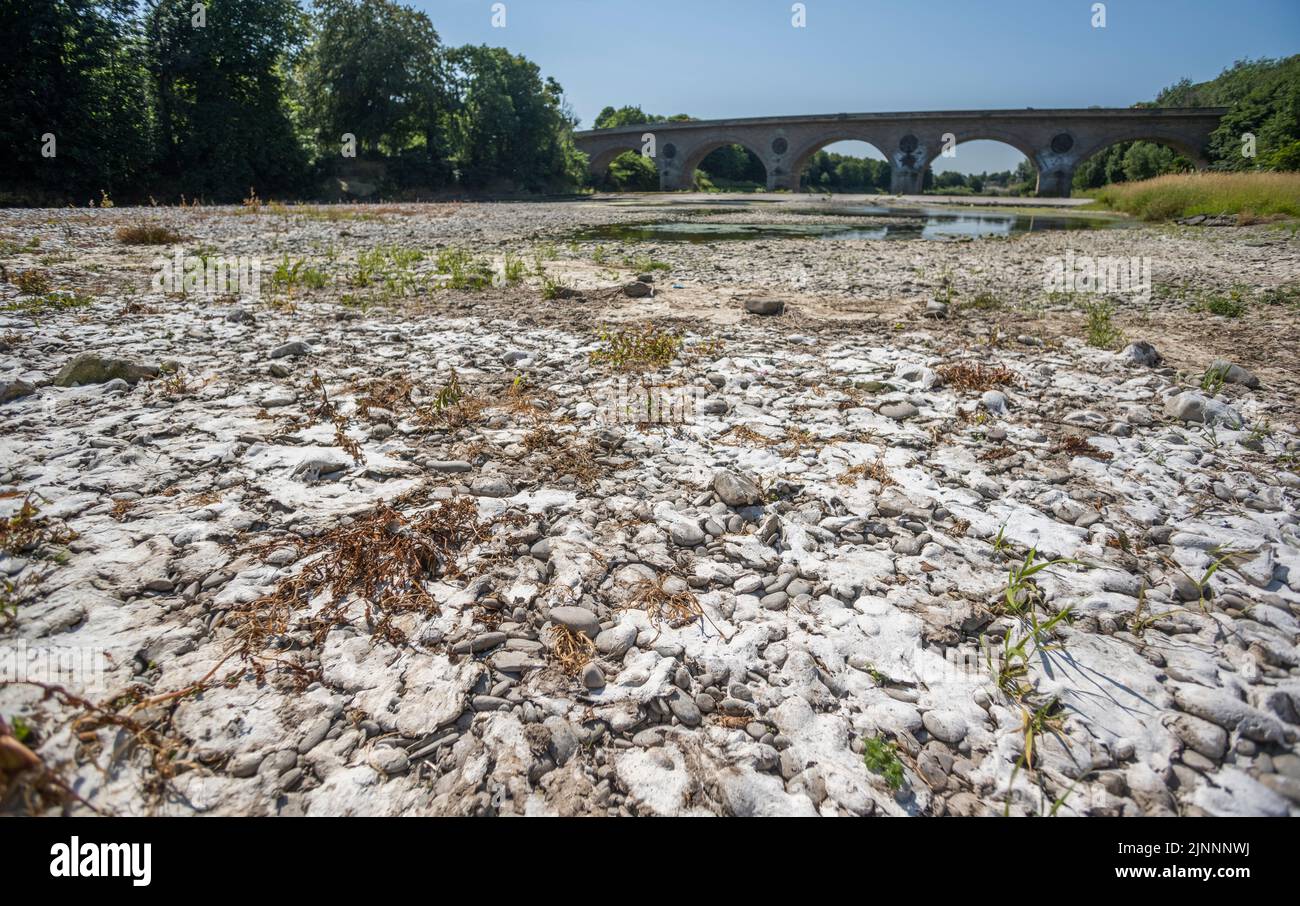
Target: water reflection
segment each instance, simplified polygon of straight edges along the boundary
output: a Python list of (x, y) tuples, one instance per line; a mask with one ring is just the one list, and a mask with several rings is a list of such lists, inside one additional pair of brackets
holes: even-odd
[(1048, 230), (1081, 230), (1111, 228), (1124, 225), (1119, 219), (1053, 213), (1048, 215), (987, 211), (954, 211), (950, 209), (913, 209), (855, 204), (834, 209), (807, 209), (790, 212), (808, 217), (847, 216), (861, 217), (870, 224), (834, 223), (762, 223), (658, 222), (631, 224), (609, 224), (591, 228), (577, 234), (577, 239), (594, 240), (712, 242), (792, 238), (839, 240), (944, 240), (1003, 237)]

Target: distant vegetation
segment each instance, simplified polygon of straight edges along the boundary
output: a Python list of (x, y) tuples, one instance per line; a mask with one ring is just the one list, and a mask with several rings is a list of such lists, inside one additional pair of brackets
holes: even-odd
[(0, 203), (86, 203), (89, 199), (238, 201), (255, 193), (265, 197), (316, 197), (342, 182), (395, 197), (448, 189), (504, 191), (570, 190), (585, 180), (585, 160), (572, 144), (573, 118), (558, 82), (544, 77), (534, 63), (498, 47), (445, 48), (427, 15), (389, 0), (316, 0), (309, 13), (297, 0), (153, 0), (42, 0), (34, 4), (0, 1), (0, 33), (13, 36), (0, 69), (0, 142), (9, 150), (0, 180)]
[[(1212, 80), (1196, 85), (1185, 79), (1159, 93), (1154, 102), (1136, 105), (1142, 107), (1178, 107), (1223, 106), (1231, 108), (1213, 134), (1206, 154), (1214, 170), (1241, 171), (1259, 170), (1300, 171), (1300, 54), (1280, 60), (1241, 60)], [(1082, 164), (1074, 174), (1075, 189), (1097, 188), (1108, 184), (1142, 180), (1192, 169), (1191, 162), (1169, 148), (1148, 142), (1117, 143)], [(1243, 135), (1256, 136), (1255, 157), (1243, 156)]]
[(1232, 214), (1246, 220), (1277, 216), (1300, 217), (1300, 172), (1258, 172), (1248, 173), (1208, 172), (1166, 175), (1143, 181), (1115, 184), (1103, 188), (1094, 193), (1101, 203), (1112, 209), (1132, 214), (1146, 220), (1168, 220), (1204, 214), (1209, 215)]

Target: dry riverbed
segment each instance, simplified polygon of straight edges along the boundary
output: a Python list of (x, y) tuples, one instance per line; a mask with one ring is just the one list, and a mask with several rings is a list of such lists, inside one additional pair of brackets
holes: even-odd
[[(581, 229), (650, 220), (814, 222), (793, 199), (736, 212), (620, 201), (369, 206), (0, 211), (0, 807), (7, 812), (112, 814), (1300, 815), (1300, 241), (1289, 227), (1134, 227), (1036, 233), (965, 242), (782, 238), (713, 243), (599, 241), (572, 238)], [(1057, 255), (1144, 256), (1152, 259), (1150, 299), (1047, 293), (1042, 276)], [(176, 245), (138, 245), (123, 228), (158, 228), (156, 239), (179, 244), (187, 256), (261, 259), (256, 294), (154, 289), (159, 257), (173, 258)]]

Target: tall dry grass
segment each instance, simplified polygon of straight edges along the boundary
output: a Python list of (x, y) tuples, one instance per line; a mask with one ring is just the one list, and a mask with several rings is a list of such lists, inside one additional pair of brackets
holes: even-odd
[(1167, 175), (1137, 182), (1112, 184), (1097, 190), (1094, 196), (1105, 207), (1134, 215), (1148, 221), (1160, 221), (1199, 215), (1234, 214), (1245, 217), (1300, 216), (1300, 172), (1250, 172), (1244, 173), (1205, 172)]

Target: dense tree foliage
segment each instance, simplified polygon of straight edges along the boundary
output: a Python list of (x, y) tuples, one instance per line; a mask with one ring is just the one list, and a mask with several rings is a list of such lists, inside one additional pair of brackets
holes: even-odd
[(450, 54), (457, 97), (451, 126), (457, 148), (461, 182), (472, 187), (487, 187), (502, 180), (533, 191), (578, 184), (584, 177), (585, 161), (573, 146), (572, 133), (577, 121), (564, 105), (561, 86), (552, 78), (543, 78), (537, 65), (502, 48), (464, 47)]
[[(1230, 108), (1213, 134), (1206, 152), (1213, 170), (1300, 170), (1300, 54), (1280, 60), (1240, 60), (1213, 80), (1196, 84), (1185, 79), (1161, 91), (1153, 103), (1139, 106), (1172, 107), (1226, 106)], [(1109, 183), (1139, 180), (1192, 169), (1192, 162), (1176, 151), (1163, 145), (1140, 141), (1116, 144), (1084, 162), (1075, 172), (1075, 188), (1096, 188)], [(1254, 157), (1245, 154), (1247, 134), (1254, 136)]]
[(890, 167), (887, 161), (855, 157), (818, 150), (808, 161), (801, 178), (801, 186), (808, 189), (835, 192), (869, 193), (879, 191), (889, 191), (891, 178)]
[(295, 133), (286, 99), (285, 67), (305, 36), (305, 18), (293, 0), (206, 0), (201, 26), (196, 24), (193, 0), (157, 0), (146, 20), (147, 66), (152, 81), (158, 140), (155, 169), (165, 184), (189, 195), (232, 198), (242, 191), (297, 192), (303, 188), (307, 159)]
[(0, 33), (7, 50), (0, 58), (0, 128), (13, 162), (0, 175), (0, 199), (12, 203), (85, 202), (103, 193), (129, 200), (203, 198), (214, 201), (240, 200), (252, 190), (265, 197), (313, 195), (325, 190), (325, 178), (347, 172), (359, 157), (379, 176), (381, 192), (431, 191), (454, 186), (529, 191), (573, 187), (583, 181), (585, 161), (572, 142), (574, 123), (558, 84), (523, 57), (489, 47), (444, 48), (429, 16), (390, 0), (317, 0), (309, 12), (292, 0), (0, 0)]
[(151, 114), (140, 23), (134, 16), (134, 0), (42, 0), (36, 3), (0, 0), (0, 36), (4, 37), (5, 52), (0, 55), (0, 137), (8, 156), (0, 192), (7, 201), (67, 199), (84, 203), (93, 196), (130, 184), (147, 166), (151, 153)]
[(300, 69), (303, 102), (322, 150), (336, 151), (346, 133), (355, 137), (359, 153), (400, 153), (417, 140), (432, 148), (439, 145), (448, 105), (447, 73), (439, 37), (427, 15), (386, 0), (319, 0), (316, 32)]
[[(1300, 141), (1300, 54), (1280, 60), (1240, 60), (1213, 80), (1196, 85), (1184, 80), (1162, 91), (1156, 98), (1155, 106), (1228, 106), (1232, 108), (1222, 119), (1211, 140), (1209, 154), (1216, 169), (1237, 170), (1283, 168), (1277, 165), (1295, 152), (1295, 147)], [(1256, 157), (1243, 156), (1243, 136), (1248, 133), (1256, 137)]]
[(638, 106), (624, 106), (617, 109), (611, 106), (607, 106), (597, 115), (592, 128), (599, 129), (617, 128), (621, 126), (665, 122), (676, 122), (689, 121), (695, 118), (685, 114), (678, 114), (670, 116), (664, 116), (646, 113)]

